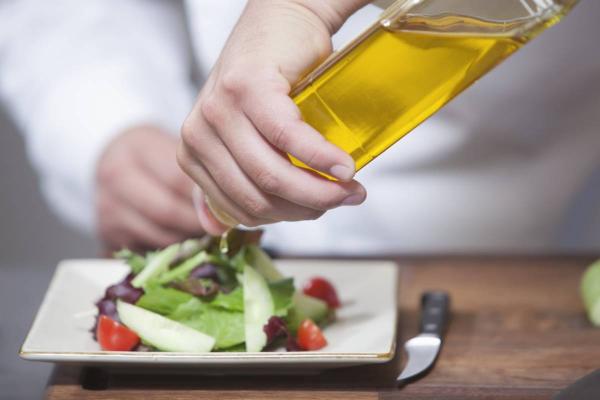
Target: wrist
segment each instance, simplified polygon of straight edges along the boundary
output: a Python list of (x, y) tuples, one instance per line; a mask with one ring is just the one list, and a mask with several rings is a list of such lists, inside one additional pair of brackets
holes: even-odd
[(291, 2), (295, 3), (318, 17), (328, 28), (330, 35), (332, 35), (339, 30), (345, 21), (355, 12), (363, 6), (371, 2), (369, 0), (291, 0)]

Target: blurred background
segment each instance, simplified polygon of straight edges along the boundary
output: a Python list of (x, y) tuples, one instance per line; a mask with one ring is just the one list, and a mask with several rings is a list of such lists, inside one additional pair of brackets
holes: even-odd
[(19, 359), (18, 350), (30, 326), (48, 285), (51, 276), (58, 261), (67, 257), (93, 257), (97, 254), (94, 240), (70, 229), (50, 212), (39, 191), (36, 177), (27, 159), (22, 138), (4, 111), (0, 108), (0, 231), (0, 324), (0, 399), (33, 399), (40, 398), (51, 368), (48, 364), (26, 362)]
[(4, 265), (27, 262), (32, 264), (53, 263), (69, 254), (76, 256), (87, 256), (94, 255), (95, 247), (92, 239), (68, 227), (50, 212), (39, 191), (36, 176), (27, 158), (23, 141), (12, 121), (0, 106), (0, 167), (3, 171), (0, 175), (0, 186), (2, 194), (0, 198), (1, 231), (2, 239), (0, 243), (0, 262)]

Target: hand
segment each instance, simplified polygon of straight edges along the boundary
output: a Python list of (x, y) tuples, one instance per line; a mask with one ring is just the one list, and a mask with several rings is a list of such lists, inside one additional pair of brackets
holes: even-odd
[[(352, 179), (355, 172), (354, 162), (349, 155), (323, 138), (318, 132), (302, 121), (299, 110), (288, 95), (292, 84), (331, 52), (331, 35), (355, 9), (366, 1), (347, 0), (342, 2), (331, 0), (250, 0), (182, 128), (182, 140), (178, 150), (179, 164), (207, 194), (214, 206), (246, 226), (254, 226), (276, 222), (315, 219), (328, 210), (343, 205), (357, 205), (364, 201), (367, 193), (360, 184)], [(219, 234), (227, 228), (207, 214), (207, 206), (203, 205), (202, 226), (208, 233)], [(311, 167), (336, 177), (339, 181), (331, 181), (291, 164), (285, 153), (291, 154)]]
[(108, 146), (98, 164), (97, 173), (96, 207), (97, 211), (99, 236), (109, 251), (113, 251), (123, 247), (141, 250), (163, 247), (172, 243), (191, 237), (197, 237), (203, 233), (193, 206), (192, 197), (193, 182), (181, 171), (176, 162), (176, 152), (177, 140), (166, 132), (150, 127), (136, 127), (116, 137)]

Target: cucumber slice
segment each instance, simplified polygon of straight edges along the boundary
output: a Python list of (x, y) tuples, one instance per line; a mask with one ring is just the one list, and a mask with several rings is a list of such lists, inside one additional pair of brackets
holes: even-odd
[(122, 323), (138, 334), (142, 340), (162, 351), (202, 353), (209, 352), (213, 349), (215, 342), (214, 338), (180, 323), (166, 318), (160, 315), (128, 303), (117, 301), (117, 311)]
[(590, 266), (583, 275), (581, 283), (581, 295), (590, 321), (596, 326), (600, 326), (600, 260)]
[(269, 282), (274, 282), (279, 281), (285, 278), (283, 274), (275, 267), (275, 265), (269, 256), (259, 247), (255, 245), (248, 245), (246, 252), (246, 261), (251, 266)]
[(160, 274), (168, 269), (170, 263), (174, 260), (178, 253), (180, 247), (179, 243), (169, 246), (152, 257), (151, 261), (148, 264), (131, 282), (132, 286), (139, 288), (143, 286), (148, 280)]
[(243, 276), (244, 312), (244, 324), (246, 348), (246, 352), (259, 352), (264, 348), (267, 343), (267, 337), (263, 329), (264, 325), (268, 322), (269, 318), (274, 315), (274, 304), (267, 284), (262, 275), (257, 272), (249, 265), (245, 265)]
[(329, 314), (329, 309), (326, 303), (321, 300), (296, 291), (293, 298), (293, 305), (288, 314), (288, 326), (291, 331), (294, 332), (298, 329), (299, 325), (306, 319), (311, 319), (317, 324), (325, 320)]

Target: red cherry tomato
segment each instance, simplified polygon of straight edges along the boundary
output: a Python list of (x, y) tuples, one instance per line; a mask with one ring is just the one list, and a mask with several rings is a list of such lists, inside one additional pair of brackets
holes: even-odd
[(305, 319), (301, 324), (298, 330), (297, 335), (297, 343), (300, 348), (304, 350), (319, 350), (327, 345), (327, 341), (322, 332), (320, 328), (310, 319)]
[(324, 278), (320, 277), (314, 277), (306, 283), (303, 289), (304, 294), (313, 297), (317, 298), (326, 302), (330, 308), (337, 308), (341, 305), (335, 288), (329, 281)]
[(128, 351), (133, 349), (140, 341), (139, 336), (134, 332), (123, 325), (113, 320), (105, 315), (101, 315), (98, 322), (97, 331), (97, 338), (100, 345), (103, 350), (114, 351)]

